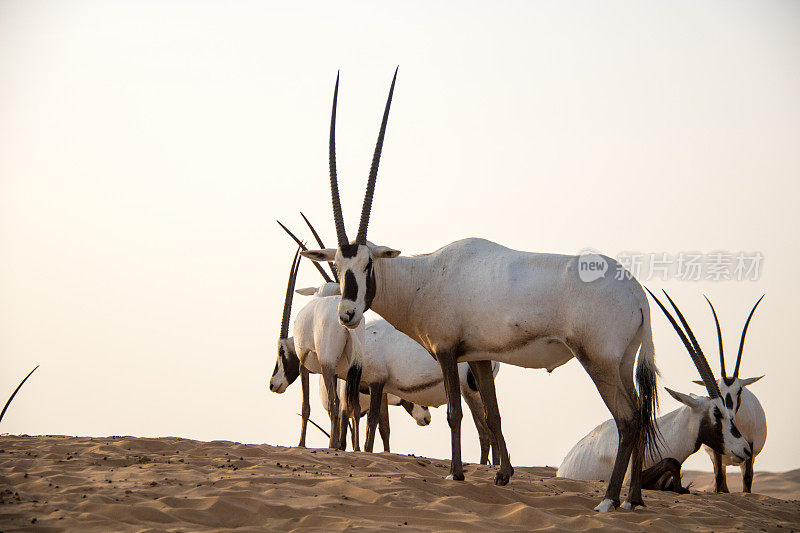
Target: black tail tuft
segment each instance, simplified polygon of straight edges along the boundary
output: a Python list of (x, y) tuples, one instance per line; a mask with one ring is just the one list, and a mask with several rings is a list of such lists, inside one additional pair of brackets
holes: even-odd
[(659, 431), (656, 419), (658, 408), (657, 381), (657, 375), (656, 371), (645, 364), (640, 364), (637, 369), (636, 374), (637, 385), (639, 390), (640, 409), (640, 418), (643, 430), (643, 435), (646, 445), (646, 450), (650, 455), (651, 459), (656, 460), (660, 456), (659, 451), (660, 443), (663, 443), (663, 438)]
[(350, 414), (353, 416), (358, 416), (360, 409), (360, 400), (359, 396), (360, 392), (360, 385), (362, 373), (362, 367), (358, 362), (354, 362), (349, 368), (346, 381), (346, 385), (345, 400), (350, 408), (357, 410), (353, 413)]

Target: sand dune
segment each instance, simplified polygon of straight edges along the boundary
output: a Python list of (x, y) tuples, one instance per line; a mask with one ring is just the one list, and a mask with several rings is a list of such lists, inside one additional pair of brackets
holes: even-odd
[[(458, 530), (504, 529), (513, 530), (567, 529), (581, 531), (604, 529), (724, 531), (737, 529), (771, 531), (800, 530), (800, 471), (778, 474), (757, 473), (754, 488), (768, 494), (724, 494), (696, 493), (684, 496), (646, 491), (647, 509), (599, 515), (591, 510), (603, 494), (604, 484), (555, 478), (554, 468), (518, 467), (510, 486), (494, 487), (492, 467), (466, 465), (467, 483), (446, 481), (447, 461), (389, 454), (370, 454), (241, 444), (221, 441), (201, 442), (176, 438), (155, 439), (123, 437), (96, 438), (1, 436), (0, 441), (0, 529), (7, 531), (29, 528), (52, 531), (64, 529), (162, 531), (217, 530), (236, 528), (247, 530), (441, 529)], [(738, 489), (738, 481), (731, 477), (730, 488)]]

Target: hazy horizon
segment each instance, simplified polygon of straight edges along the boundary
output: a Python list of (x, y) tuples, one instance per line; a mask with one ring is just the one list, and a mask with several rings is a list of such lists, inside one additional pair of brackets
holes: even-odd
[[(409, 254), (429, 252), (462, 237), (483, 237), (520, 250), (574, 254), (590, 248), (606, 254), (761, 253), (760, 276), (752, 281), (645, 280), (650, 290), (668, 289), (692, 324), (716, 374), (718, 369), (714, 323), (702, 295), (712, 298), (721, 319), (729, 369), (733, 367), (742, 324), (759, 295), (767, 293), (748, 329), (741, 376), (767, 376), (751, 387), (766, 409), (769, 436), (755, 470), (784, 471), (800, 467), (794, 453), (800, 427), (790, 399), (800, 364), (784, 340), (798, 319), (800, 249), (796, 200), (800, 191), (800, 4), (789, 2), (446, 3), (299, 5), (253, 2), (46, 2), (6, 0), (0, 2), (0, 292), (0, 396), (3, 402), (32, 367), (41, 364), (7, 411), (0, 432), (32, 434), (174, 436), (296, 446), (299, 436), (300, 385), (279, 396), (268, 391), (293, 245), (274, 221), (278, 219), (309, 238), (297, 211), (303, 209), (329, 244), (335, 242), (328, 185), (327, 141), (334, 77), (341, 71), (337, 128), (337, 154), (341, 195), (347, 231), (355, 231), (380, 117), (394, 68), (400, 65), (370, 222), (369, 239)], [(575, 360), (549, 374), (502, 365), (496, 384), (512, 465), (557, 465), (577, 440), (610, 416), (589, 377)], [(702, 394), (696, 369), (663, 315), (651, 305), (662, 414), (679, 406), (662, 387)], [(444, 407), (432, 410), (432, 426), (420, 429), (402, 410), (392, 409), (392, 452), (449, 458), (450, 442)], [(462, 426), (464, 460), (478, 461), (477, 434), (467, 411)], [(317, 401), (317, 378), (312, 378), (312, 418), (326, 428), (329, 420)], [(304, 260), (297, 287), (320, 284), (316, 270)], [(702, 450), (684, 463), (687, 469), (711, 469), (711, 462)], [(324, 446), (328, 440), (309, 427), (309, 446)], [(731, 490), (741, 490), (738, 469), (731, 469)], [(308, 299), (296, 296), (294, 314)]]

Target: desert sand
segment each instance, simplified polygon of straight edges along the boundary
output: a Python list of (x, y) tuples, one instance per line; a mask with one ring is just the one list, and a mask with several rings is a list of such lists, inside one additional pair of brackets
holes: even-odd
[[(782, 474), (756, 473), (754, 489), (762, 494), (695, 492), (689, 495), (645, 491), (646, 508), (632, 512), (618, 511), (603, 516), (592, 511), (604, 492), (604, 484), (556, 478), (553, 467), (518, 467), (509, 486), (493, 486), (493, 467), (466, 464), (466, 483), (443, 480), (448, 471), (448, 461), (384, 453), (373, 454), (242, 444), (224, 441), (204, 442), (176, 438), (0, 436), (0, 529), (117, 531), (276, 530), (400, 529), (405, 530), (534, 530), (725, 531), (800, 531), (800, 470)], [(709, 474), (690, 473), (686, 479), (696, 479), (693, 490), (713, 481)], [(730, 469), (729, 487), (739, 489), (738, 470)]]

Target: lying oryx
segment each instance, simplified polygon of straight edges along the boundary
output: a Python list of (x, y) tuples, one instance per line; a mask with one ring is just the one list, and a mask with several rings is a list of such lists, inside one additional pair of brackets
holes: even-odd
[[(670, 395), (685, 406), (658, 418), (661, 445), (655, 455), (646, 454), (643, 475), (643, 489), (670, 490), (684, 493), (689, 491), (681, 485), (681, 466), (685, 460), (699, 449), (702, 443), (718, 453), (736, 456), (741, 460), (749, 458), (751, 448), (747, 441), (739, 432), (732, 418), (733, 412), (724, 402), (707, 361), (683, 315), (671, 299), (667, 296), (683, 324), (690, 339), (691, 343), (670, 314), (657, 298), (653, 295), (683, 341), (697, 368), (709, 393), (709, 397), (690, 396), (666, 388)], [(615, 450), (618, 444), (618, 434), (611, 419), (598, 426), (576, 444), (565, 457), (557, 472), (558, 477), (586, 480), (606, 479), (612, 473)]]
[[(501, 464), (494, 480), (498, 484), (506, 484), (513, 473), (502, 432), (490, 360), (524, 367), (554, 369), (575, 357), (584, 366), (612, 414), (622, 437), (604, 500), (595, 508), (601, 512), (618, 506), (620, 491), (628, 464), (632, 457), (631, 486), (625, 508), (641, 505), (641, 472), (646, 436), (655, 434), (655, 409), (657, 401), (656, 372), (648, 301), (640, 284), (630, 276), (610, 275), (626, 272), (614, 259), (604, 258), (609, 275), (588, 283), (580, 279), (581, 257), (514, 251), (486, 240), (472, 238), (455, 242), (427, 255), (399, 257), (400, 251), (368, 242), (366, 236), (380, 158), (396, 76), (395, 72), (382, 120), (370, 170), (358, 233), (353, 243), (347, 239), (339, 198), (335, 156), (335, 128), (339, 78), (335, 87), (330, 128), (329, 153), (330, 181), (338, 248), (301, 252), (314, 261), (334, 261), (342, 281), (338, 320), (350, 329), (360, 325), (365, 311), (371, 308), (399, 330), (421, 344), (439, 363), (444, 378), (452, 447), (450, 478), (464, 480), (460, 440), (461, 409), (457, 363), (469, 362), (486, 409), (487, 423), (500, 454)], [(634, 366), (637, 354), (636, 378), (638, 393), (634, 384)]]
[[(390, 452), (389, 439), (390, 432), (388, 406), (402, 406), (419, 426), (428, 426), (432, 420), (429, 408), (415, 404), (391, 394), (384, 393), (381, 399), (378, 425), (385, 452)], [(362, 417), (368, 412), (370, 405), (370, 397), (366, 392), (360, 392), (358, 403), (360, 407), (357, 412), (349, 412), (350, 417)], [(319, 396), (325, 410), (330, 413), (328, 401), (328, 392), (323, 379), (319, 378)], [(354, 451), (359, 451), (359, 437), (355, 432), (355, 424), (350, 424), (351, 436)], [(344, 398), (346, 384), (344, 380), (337, 380), (339, 398)], [(346, 408), (343, 401), (340, 405), (340, 420), (347, 415), (341, 411)], [(344, 432), (348, 428), (344, 427), (340, 429)]]
[(741, 335), (734, 373), (732, 377), (727, 376), (725, 366), (722, 336), (717, 315), (711, 302), (707, 300), (714, 316), (717, 333), (722, 378), (718, 381), (721, 396), (725, 401), (726, 406), (733, 412), (736, 426), (751, 446), (752, 456), (742, 461), (731, 455), (722, 455), (708, 446), (703, 447), (711, 458), (714, 466), (716, 492), (728, 492), (726, 473), (727, 466), (732, 465), (740, 466), (742, 475), (743, 492), (751, 492), (754, 471), (753, 467), (754, 459), (764, 447), (767, 434), (766, 418), (763, 408), (755, 395), (745, 387), (764, 377), (738, 378), (739, 370), (747, 329), (754, 312), (763, 297), (763, 295), (753, 307), (746, 321)]

